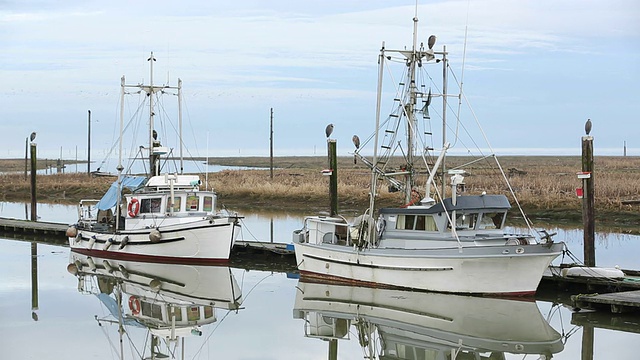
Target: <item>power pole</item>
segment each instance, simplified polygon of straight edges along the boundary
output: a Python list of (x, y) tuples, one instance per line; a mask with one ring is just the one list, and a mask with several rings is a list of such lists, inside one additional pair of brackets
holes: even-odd
[(273, 108), (271, 108), (270, 111), (270, 177), (272, 180), (274, 175), (273, 172)]

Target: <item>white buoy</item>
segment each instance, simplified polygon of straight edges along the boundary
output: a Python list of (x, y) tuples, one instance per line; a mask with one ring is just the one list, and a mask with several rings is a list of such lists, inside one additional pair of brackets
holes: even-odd
[(159, 230), (155, 229), (154, 229), (150, 231), (149, 237), (150, 241), (155, 243), (160, 241), (162, 236)]
[(77, 233), (77, 228), (76, 230), (75, 226), (70, 226), (66, 231), (66, 236), (69, 237), (76, 237), (78, 232)]

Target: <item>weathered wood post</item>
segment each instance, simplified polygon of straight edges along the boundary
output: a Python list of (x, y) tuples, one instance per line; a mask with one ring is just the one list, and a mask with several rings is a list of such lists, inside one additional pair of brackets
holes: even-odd
[(37, 161), (37, 153), (36, 144), (32, 141), (30, 145), (31, 163), (31, 221), (37, 221), (37, 204), (36, 183)]
[(594, 163), (593, 154), (593, 137), (589, 135), (591, 128), (591, 122), (589, 119), (585, 126), (586, 136), (582, 136), (582, 174), (578, 176), (582, 179), (583, 184), (582, 214), (584, 230), (584, 264), (587, 266), (596, 266), (595, 255), (595, 224), (594, 220), (595, 214), (594, 181), (594, 176), (593, 167)]
[(329, 181), (330, 203), (330, 216), (337, 215), (338, 211), (338, 207), (337, 184), (338, 183), (337, 178), (337, 152), (336, 154), (337, 143), (335, 139), (328, 139), (329, 168), (331, 172)]

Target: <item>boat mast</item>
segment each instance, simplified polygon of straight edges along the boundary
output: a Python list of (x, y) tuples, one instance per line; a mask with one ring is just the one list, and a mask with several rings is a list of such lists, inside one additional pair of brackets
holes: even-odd
[(419, 56), (417, 50), (417, 33), (418, 19), (417, 12), (413, 19), (414, 24), (413, 33), (413, 39), (412, 50), (408, 59), (409, 71), (408, 69), (409, 91), (409, 99), (405, 105), (404, 110), (407, 120), (407, 173), (405, 176), (405, 203), (409, 203), (411, 200), (411, 194), (413, 186), (413, 178), (415, 132), (417, 122), (414, 111), (417, 98), (416, 92), (417, 92), (415, 76), (415, 70), (416, 63), (422, 59), (422, 49)]
[(183, 174), (183, 168), (184, 170), (183, 161), (183, 150), (182, 117), (182, 90), (181, 92), (182, 85), (182, 81), (179, 77), (178, 80), (178, 86), (177, 90), (178, 102), (178, 108), (179, 114), (178, 112), (179, 120), (179, 137), (180, 159), (180, 174)]
[[(382, 89), (383, 74), (385, 57), (385, 43), (383, 42), (380, 52), (379, 59), (379, 72), (377, 92), (376, 113), (376, 123), (374, 139), (374, 150), (372, 162), (371, 173), (370, 203), (369, 210), (369, 215), (373, 219), (377, 186), (377, 179), (378, 175), (377, 171), (378, 151), (378, 145), (380, 121)], [(375, 230), (374, 221), (368, 221), (368, 227), (369, 241), (371, 242), (375, 235)]]
[(119, 141), (118, 162), (117, 170), (118, 172), (118, 194), (116, 202), (116, 216), (115, 227), (116, 233), (119, 229), (119, 227), (121, 212), (121, 208), (122, 180), (122, 171), (124, 168), (122, 164), (122, 155), (124, 120), (124, 106), (125, 84), (125, 78), (124, 74), (121, 78), (121, 82), (120, 117)]
[(154, 108), (153, 97), (154, 93), (153, 78), (153, 64), (156, 60), (153, 55), (153, 51), (151, 54), (147, 61), (151, 62), (150, 63), (150, 82), (148, 94), (149, 98), (149, 152), (150, 172), (150, 176), (154, 176), (157, 175), (156, 162), (156, 157), (153, 152), (154, 144), (153, 129), (154, 131)]
[[(442, 96), (443, 100), (442, 119), (443, 124), (442, 133), (442, 144), (444, 150), (447, 143), (447, 139), (446, 135), (447, 131), (447, 123), (446, 119), (447, 109), (447, 87), (448, 77), (447, 79), (448, 71), (448, 62), (446, 48), (446, 44), (443, 48), (442, 56), (443, 68), (443, 92)], [(446, 166), (445, 157), (443, 157), (441, 167), (442, 189), (442, 198), (445, 198), (446, 180), (445, 182)], [(437, 169), (435, 168), (432, 170), (437, 171)]]

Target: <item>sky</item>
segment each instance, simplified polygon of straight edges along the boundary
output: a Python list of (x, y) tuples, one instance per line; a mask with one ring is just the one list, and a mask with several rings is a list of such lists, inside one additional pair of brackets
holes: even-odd
[[(374, 130), (378, 69), (377, 58), (383, 40), (388, 48), (400, 49), (411, 44), (415, 0), (333, 1), (276, 0), (198, 1), (34, 1), (0, 0), (0, 111), (4, 145), (0, 157), (24, 157), (25, 139), (36, 130), (39, 156), (86, 159), (88, 114), (90, 109), (92, 160), (104, 156), (114, 143), (119, 117), (120, 77), (125, 76), (128, 83), (149, 82), (149, 54), (154, 52), (154, 82), (176, 86), (178, 77), (183, 81), (185, 144), (193, 149), (189, 154), (203, 156), (269, 156), (270, 111), (273, 107), (274, 156), (326, 154), (325, 126), (332, 122), (340, 156), (352, 152), (351, 136), (367, 137)], [(640, 2), (633, 0), (520, 0), (472, 0), (464, 1), (418, 1), (418, 32), (424, 40), (431, 34), (437, 34), (436, 50), (446, 44), (452, 69), (462, 75), (464, 97), (468, 99), (493, 152), (499, 155), (579, 155), (585, 120), (592, 119), (595, 155), (622, 155), (625, 142), (628, 155), (640, 156)]]

